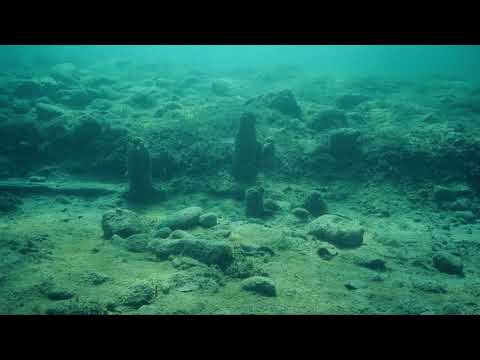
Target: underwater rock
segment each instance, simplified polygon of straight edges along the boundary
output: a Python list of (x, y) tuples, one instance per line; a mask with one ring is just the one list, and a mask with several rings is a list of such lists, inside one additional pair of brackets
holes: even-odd
[(129, 181), (128, 198), (135, 201), (145, 202), (154, 200), (158, 194), (152, 183), (151, 166), (151, 161), (149, 152), (147, 149), (143, 140), (139, 138), (135, 138), (130, 141), (127, 154), (127, 173)]
[(63, 63), (55, 65), (51, 70), (50, 74), (52, 78), (56, 80), (67, 84), (71, 84), (77, 81), (78, 81), (77, 72), (77, 70), (74, 64), (70, 63)]
[(328, 129), (339, 128), (344, 128), (348, 126), (347, 118), (344, 112), (340, 110), (334, 109), (328, 109), (319, 112), (312, 117), (308, 122), (309, 127), (317, 131), (323, 131)]
[(150, 234), (144, 233), (140, 233), (142, 234), (135, 234), (130, 236), (125, 239), (124, 240), (124, 246), (128, 251), (135, 252), (144, 252), (149, 250), (148, 243), (153, 239)]
[(341, 96), (336, 99), (336, 105), (337, 107), (342, 109), (349, 110), (366, 101), (370, 100), (370, 97), (368, 96), (357, 94), (347, 94)]
[(107, 211), (102, 217), (102, 231), (103, 229), (105, 239), (110, 239), (115, 234), (122, 238), (126, 238), (132, 235), (147, 232), (148, 228), (141, 217), (132, 211), (118, 208), (116, 209)]
[(275, 200), (271, 199), (265, 199), (264, 204), (264, 209), (266, 212), (273, 213), (278, 211), (282, 209), (281, 208), (280, 206)]
[(368, 284), (360, 280), (349, 280), (351, 281), (347, 281), (344, 285), (348, 290), (353, 290), (364, 289), (368, 287)]
[(87, 114), (79, 118), (72, 130), (70, 136), (72, 143), (78, 146), (84, 146), (91, 143), (102, 134), (103, 128), (100, 122), (89, 114)]
[(364, 229), (355, 221), (336, 215), (323, 215), (309, 223), (307, 227), (307, 232), (319, 239), (329, 242), (338, 247), (357, 247), (362, 245), (363, 241)]
[(122, 297), (121, 302), (123, 304), (131, 307), (138, 308), (143, 305), (151, 303), (154, 300), (156, 293), (155, 289), (153, 285), (146, 281), (138, 281), (130, 286)]
[(242, 281), (241, 287), (244, 290), (252, 292), (265, 296), (274, 297), (277, 293), (275, 284), (271, 278), (260, 276), (253, 276)]
[(166, 259), (171, 255), (178, 255), (187, 256), (209, 265), (217, 265), (223, 269), (233, 261), (233, 250), (231, 245), (227, 241), (208, 240), (192, 238), (183, 238), (181, 239), (171, 239), (153, 240), (150, 244), (151, 251), (156, 255), (158, 259)]
[(464, 275), (463, 268), (463, 264), (460, 258), (446, 252), (442, 252), (435, 253), (432, 259), (433, 259), (433, 265), (438, 271), (449, 274), (456, 275)]
[(131, 96), (129, 100), (128, 99), (128, 103), (135, 107), (137, 107), (145, 109), (149, 109), (155, 106), (157, 101), (152, 91), (140, 91)]
[(262, 97), (263, 102), (269, 107), (278, 111), (286, 115), (298, 118), (302, 118), (302, 113), (301, 109), (298, 104), (294, 95), (291, 90), (283, 90), (278, 92), (267, 94)]
[(157, 229), (154, 234), (154, 237), (157, 238), (166, 238), (172, 233), (172, 229), (168, 227), (160, 227), (162, 228), (157, 228)]
[(203, 211), (203, 209), (199, 207), (189, 207), (184, 209), (167, 216), (166, 216), (159, 220), (158, 224), (157, 229), (168, 227), (172, 230), (183, 229), (181, 230), (189, 229), (199, 224), (199, 218)]
[(379, 271), (385, 271), (387, 270), (386, 263), (384, 260), (376, 257), (360, 257), (355, 260), (355, 264), (372, 270)]
[(340, 159), (349, 159), (353, 158), (360, 153), (360, 147), (359, 138), (361, 134), (358, 130), (350, 128), (339, 128), (341, 129), (332, 130), (329, 135), (329, 151), (335, 158)]
[(245, 194), (246, 210), (246, 216), (251, 217), (255, 217), (259, 218), (263, 217), (265, 213), (263, 195), (264, 197), (264, 191), (262, 187), (253, 187), (246, 190)]
[(258, 161), (259, 145), (256, 138), (256, 134), (255, 125), (256, 119), (254, 114), (250, 112), (246, 112), (241, 115), (239, 128), (235, 138), (235, 145), (233, 157), (233, 169), (232, 174), (237, 181), (250, 184), (255, 182), (258, 171)]
[(454, 186), (449, 187), (443, 186), (434, 186), (433, 196), (434, 200), (439, 203), (446, 202), (451, 202), (456, 201), (458, 197), (463, 196), (467, 196), (471, 193), (471, 189), (467, 186), (459, 184)]
[(309, 213), (316, 217), (326, 214), (328, 212), (328, 208), (325, 202), (322, 197), (322, 194), (318, 191), (312, 191), (306, 198), (304, 202), (302, 207), (307, 210), (309, 211)]
[(60, 116), (63, 114), (63, 110), (56, 106), (44, 103), (37, 103), (36, 106), (37, 119), (41, 121), (47, 121)]
[(274, 170), (277, 166), (278, 161), (275, 155), (275, 146), (274, 142), (272, 138), (267, 138), (264, 143), (262, 148), (260, 160), (261, 160), (261, 165), (263, 169), (264, 170), (269, 171)]
[(30, 176), (28, 180), (30, 181), (28, 182), (39, 183), (43, 183), (47, 181), (47, 178), (44, 176)]
[(59, 98), (59, 102), (67, 106), (78, 108), (87, 107), (98, 95), (94, 90), (81, 88), (75, 88), (77, 89), (65, 90), (61, 90), (56, 93)]
[(187, 232), (186, 231), (177, 229), (170, 233), (169, 238), (172, 239), (178, 239), (191, 237), (191, 235)]
[(0, 155), (0, 178), (7, 178), (13, 176), (14, 173), (16, 168), (15, 163), (10, 160), (6, 157)]
[(267, 254), (274, 255), (273, 248), (282, 248), (285, 237), (282, 231), (276, 229), (253, 223), (245, 223), (247, 224), (233, 225), (229, 237), (231, 243), (241, 248), (244, 253), (255, 255), (260, 254)]
[(217, 225), (217, 218), (216, 214), (212, 213), (206, 213), (200, 216), (198, 221), (200, 226), (204, 227), (205, 228), (210, 228)]
[(211, 88), (212, 91), (215, 95), (220, 96), (229, 96), (231, 93), (231, 83), (225, 80), (217, 80), (213, 82), (212, 81)]
[(322, 259), (326, 260), (330, 260), (334, 258), (334, 257), (338, 255), (338, 251), (337, 250), (334, 246), (327, 244), (321, 246), (317, 249), (317, 253)]
[(57, 301), (58, 300), (65, 300), (73, 298), (76, 295), (72, 291), (64, 289), (53, 289), (49, 291), (48, 291), (46, 295), (51, 300)]
[(441, 294), (447, 293), (447, 290), (444, 286), (433, 280), (429, 280), (417, 279), (413, 281), (412, 280), (412, 285), (414, 288), (424, 292), (432, 293)]
[(17, 82), (14, 86), (13, 94), (17, 97), (30, 99), (39, 97), (45, 94), (42, 85), (38, 81), (34, 80), (22, 80)]
[(476, 218), (475, 214), (471, 211), (455, 211), (455, 215), (457, 219), (459, 219), (462, 223), (466, 224), (470, 224), (475, 223), (476, 219)]
[(3, 212), (15, 211), (19, 205), (20, 206), (22, 204), (22, 200), (18, 197), (13, 194), (6, 192), (1, 192), (0, 195), (0, 211)]
[(441, 120), (437, 114), (433, 113), (429, 113), (427, 114), (421, 118), (421, 120), (423, 123), (430, 124), (434, 124), (440, 122)]
[(106, 305), (94, 300), (72, 299), (71, 300), (61, 301), (58, 302), (53, 305), (48, 307), (45, 312), (46, 315), (105, 315), (108, 313)]
[(310, 215), (309, 211), (303, 208), (295, 208), (291, 211), (293, 215), (300, 219), (305, 220), (310, 216)]
[(97, 272), (92, 271), (94, 272), (89, 272), (85, 273), (84, 278), (86, 282), (95, 286), (101, 285), (102, 284), (112, 279), (108, 276), (104, 274)]

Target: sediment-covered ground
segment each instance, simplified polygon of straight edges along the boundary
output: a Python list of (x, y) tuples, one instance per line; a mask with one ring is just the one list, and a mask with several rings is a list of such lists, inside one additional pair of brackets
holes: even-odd
[[(480, 85), (467, 79), (434, 77), (417, 81), (379, 78), (339, 78), (315, 74), (291, 67), (217, 73), (161, 64), (146, 65), (121, 60), (84, 67), (66, 63), (0, 74), (0, 312), (4, 314), (479, 314), (480, 256), (479, 185), (480, 175)], [(128, 197), (127, 152), (130, 139), (141, 138), (149, 152), (154, 185), (164, 196), (146, 203), (133, 202)], [(258, 173), (255, 184), (241, 185), (232, 174), (236, 134), (243, 114), (253, 114), (258, 145)], [(255, 209), (255, 199), (262, 198), (263, 209)]]

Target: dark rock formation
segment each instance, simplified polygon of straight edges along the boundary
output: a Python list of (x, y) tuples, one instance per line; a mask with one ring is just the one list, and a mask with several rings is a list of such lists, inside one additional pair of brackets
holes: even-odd
[(328, 129), (339, 128), (343, 128), (348, 126), (347, 118), (344, 112), (340, 110), (334, 109), (328, 109), (319, 112), (312, 117), (308, 122), (309, 127), (317, 131), (323, 131)]
[(259, 146), (256, 138), (255, 121), (255, 115), (249, 111), (241, 115), (239, 128), (235, 140), (235, 147), (233, 157), (233, 176), (239, 182), (252, 184), (255, 182), (258, 171), (258, 154)]
[(304, 202), (302, 207), (310, 212), (313, 216), (317, 217), (326, 214), (328, 210), (327, 206), (325, 202), (322, 198), (322, 194), (318, 191), (312, 191), (306, 198)]
[(130, 143), (127, 154), (127, 173), (129, 181), (128, 197), (132, 200), (143, 202), (151, 201), (153, 196), (156, 194), (156, 190), (152, 184), (152, 178), (150, 154), (142, 139), (138, 138), (133, 138)]
[(141, 217), (132, 211), (123, 209), (108, 210), (102, 217), (102, 227), (105, 238), (110, 239), (115, 234), (123, 238), (126, 238), (132, 235), (147, 232), (148, 228)]

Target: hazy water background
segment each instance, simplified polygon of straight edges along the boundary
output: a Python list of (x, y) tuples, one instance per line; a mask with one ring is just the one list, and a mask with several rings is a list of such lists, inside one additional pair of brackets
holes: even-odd
[(205, 71), (232, 72), (248, 71), (254, 68), (268, 69), (273, 66), (295, 66), (302, 70), (309, 71), (324, 75), (341, 76), (373, 76), (411, 78), (427, 77), (432, 75), (465, 79), (479, 80), (480, 46), (399, 45), (343, 45), (339, 46), (287, 45), (150, 45), (143, 46), (110, 45), (97, 45), (93, 46), (81, 45), (61, 46), (37, 45), (35, 46), (0, 46), (0, 64), (3, 70), (14, 70), (21, 67), (41, 67), (63, 62), (71, 62), (77, 65), (120, 59), (141, 63), (152, 64), (161, 62), (195, 68), (199, 67)]

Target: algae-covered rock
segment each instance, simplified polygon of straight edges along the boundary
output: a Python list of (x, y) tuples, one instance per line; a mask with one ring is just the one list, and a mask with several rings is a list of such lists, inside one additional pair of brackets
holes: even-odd
[(338, 215), (323, 215), (308, 224), (307, 229), (308, 233), (321, 240), (329, 242), (339, 247), (357, 247), (363, 245), (363, 236), (365, 231), (357, 222)]
[(360, 147), (359, 138), (361, 134), (358, 130), (351, 128), (339, 128), (341, 129), (331, 130), (329, 137), (329, 151), (335, 158), (339, 159), (343, 159), (357, 157), (360, 153)]
[(369, 96), (358, 94), (346, 94), (341, 96), (336, 99), (336, 104), (338, 108), (349, 110), (366, 101), (370, 100)]
[(265, 212), (263, 195), (264, 197), (264, 189), (261, 187), (253, 187), (246, 190), (245, 194), (246, 210), (246, 215), (249, 217), (255, 217), (259, 218), (264, 216)]
[(149, 242), (153, 239), (151, 235), (146, 233), (141, 233), (143, 234), (136, 234), (132, 235), (125, 239), (124, 243), (124, 247), (129, 251), (134, 252), (141, 252), (148, 251), (148, 246)]
[(102, 217), (102, 228), (105, 238), (110, 239), (115, 234), (122, 238), (126, 238), (132, 235), (147, 232), (148, 228), (144, 220), (138, 215), (132, 211), (118, 208), (116, 209), (107, 211)]
[(130, 286), (122, 297), (121, 302), (123, 304), (131, 307), (138, 308), (143, 305), (151, 303), (154, 299), (156, 294), (155, 287), (150, 283), (146, 281), (138, 281)]
[(13, 194), (5, 192), (1, 192), (0, 195), (0, 212), (5, 212), (14, 211), (16, 210), (18, 206), (22, 204), (22, 200), (18, 197)]
[(458, 275), (463, 275), (463, 264), (460, 258), (446, 252), (441, 251), (433, 255), (433, 265), (438, 271), (449, 274)]
[(50, 104), (42, 103), (37, 103), (36, 106), (37, 119), (41, 121), (46, 121), (60, 116), (63, 114), (63, 110), (60, 108), (56, 106)]
[(150, 154), (144, 142), (141, 138), (132, 138), (129, 144), (127, 156), (127, 171), (129, 182), (128, 197), (132, 200), (143, 202), (150, 201), (156, 197), (157, 192), (152, 183), (152, 175)]
[(195, 238), (182, 238), (180, 239), (171, 239), (153, 240), (150, 244), (151, 251), (160, 259), (166, 259), (171, 255), (179, 255), (191, 257), (199, 261), (209, 265), (217, 265), (222, 268), (228, 266), (233, 260), (233, 252), (232, 247), (227, 241), (197, 239)]
[(261, 295), (265, 296), (274, 297), (277, 293), (275, 284), (271, 278), (260, 276), (254, 276), (243, 280), (243, 281), (241, 286), (243, 290), (254, 292)]
[(340, 110), (336, 109), (327, 109), (319, 112), (309, 119), (308, 126), (314, 130), (318, 131), (322, 131), (330, 129), (339, 128), (344, 128), (348, 126), (347, 118), (344, 112)]
[(268, 106), (286, 115), (294, 117), (301, 118), (302, 116), (302, 112), (300, 106), (299, 106), (293, 93), (289, 90), (284, 90), (277, 92), (268, 94), (262, 97), (263, 102)]
[(212, 213), (204, 213), (206, 214), (202, 214), (199, 218), (199, 225), (205, 228), (209, 228), (213, 227), (217, 225), (217, 218), (216, 214)]
[(323, 198), (322, 194), (318, 191), (312, 191), (306, 198), (304, 202), (302, 207), (310, 212), (313, 216), (317, 217), (326, 214), (328, 210), (327, 206)]
[(193, 206), (195, 207), (189, 207), (164, 217), (159, 220), (157, 228), (159, 229), (168, 227), (172, 230), (182, 229), (183, 230), (191, 228), (198, 225), (200, 216), (203, 212), (202, 208)]

